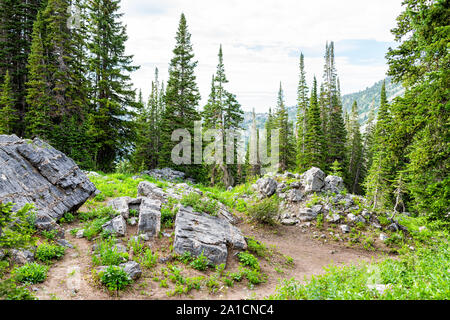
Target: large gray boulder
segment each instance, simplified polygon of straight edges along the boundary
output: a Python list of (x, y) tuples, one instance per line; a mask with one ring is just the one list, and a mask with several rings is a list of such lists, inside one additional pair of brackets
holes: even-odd
[(321, 170), (319, 168), (313, 167), (307, 171), (303, 174), (303, 184), (305, 188), (305, 192), (317, 192), (321, 191), (325, 184), (324, 181), (325, 177), (325, 173)]
[(338, 193), (345, 189), (344, 183), (342, 178), (338, 176), (330, 176), (332, 175), (325, 177), (325, 185), (324, 189), (325, 191), (329, 191), (334, 193)]
[(53, 229), (57, 226), (53, 221), (60, 218), (67, 212), (74, 212), (83, 205), (88, 198), (98, 192), (93, 184), (79, 168), (74, 161), (61, 152), (37, 138), (33, 140), (23, 140), (14, 135), (0, 135), (0, 201), (16, 203), (13, 210), (17, 210), (29, 203), (34, 203), (37, 211), (36, 226), (41, 229)]
[(194, 256), (199, 256), (203, 253), (209, 260), (213, 264), (217, 265), (222, 263), (226, 264), (228, 253), (228, 246), (240, 250), (245, 250), (247, 246), (245, 239), (240, 230), (234, 226), (227, 220), (219, 216), (215, 217), (204, 213), (193, 212), (192, 208), (179, 205), (175, 223), (174, 252), (181, 255), (185, 252), (189, 252)]
[(262, 178), (257, 181), (256, 183), (258, 192), (264, 197), (269, 197), (273, 195), (277, 189), (278, 184), (277, 183), (274, 179), (270, 177), (265, 177), (267, 178)]
[(149, 236), (156, 236), (160, 233), (161, 219), (161, 201), (153, 199), (147, 198), (142, 198), (142, 200), (139, 209), (139, 214), (138, 229), (140, 234), (145, 234)]

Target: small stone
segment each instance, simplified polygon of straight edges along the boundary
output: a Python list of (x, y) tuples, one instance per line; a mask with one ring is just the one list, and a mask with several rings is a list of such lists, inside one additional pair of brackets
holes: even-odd
[(426, 230), (427, 228), (424, 226), (421, 226), (421, 228), (420, 226), (418, 230), (420, 231), (418, 232), (422, 232)]
[(136, 225), (138, 221), (136, 217), (133, 217), (129, 219), (128, 222), (131, 226), (135, 226)]
[(332, 223), (336, 223), (340, 220), (340, 216), (337, 214), (333, 214), (331, 215), (327, 215), (326, 218), (327, 221)]
[(348, 225), (341, 225), (340, 227), (341, 231), (345, 234), (345, 233), (349, 233), (350, 231), (350, 229)]
[(388, 238), (385, 234), (381, 233), (379, 237), (380, 240), (383, 241), (383, 242), (387, 240)]
[(399, 228), (397, 224), (395, 223), (393, 223), (387, 227), (387, 230), (395, 232), (399, 230)]
[(78, 230), (76, 234), (76, 238), (83, 238), (84, 236), (84, 229), (79, 229), (81, 230)]
[(73, 249), (74, 247), (71, 243), (66, 240), (62, 239), (60, 239), (56, 241), (58, 245), (68, 248), (69, 248)]
[(142, 271), (140, 265), (136, 262), (134, 261), (130, 261), (119, 265), (130, 277), (133, 280), (135, 280), (141, 277), (142, 273)]
[(299, 221), (295, 219), (289, 218), (285, 219), (284, 219), (279, 222), (283, 225), (290, 226), (297, 224)]

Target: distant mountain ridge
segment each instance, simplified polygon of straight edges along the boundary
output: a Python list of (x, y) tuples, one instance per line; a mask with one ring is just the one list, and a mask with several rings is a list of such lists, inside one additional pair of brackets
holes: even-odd
[[(360, 122), (363, 126), (368, 118), (369, 113), (372, 106), (375, 106), (375, 112), (377, 113), (380, 102), (380, 94), (383, 81), (386, 81), (386, 92), (388, 100), (390, 101), (404, 93), (404, 89), (401, 84), (393, 83), (391, 78), (387, 77), (386, 79), (378, 81), (372, 86), (360, 91), (342, 96), (343, 108), (346, 112), (350, 112), (354, 101), (356, 100), (358, 105)], [(258, 128), (263, 128), (268, 116), (268, 113), (256, 113), (256, 122)], [(244, 117), (244, 129), (246, 130), (250, 128), (252, 121), (252, 112), (245, 112)], [(290, 121), (295, 121), (297, 113), (297, 109), (296, 106), (288, 107), (288, 115)]]

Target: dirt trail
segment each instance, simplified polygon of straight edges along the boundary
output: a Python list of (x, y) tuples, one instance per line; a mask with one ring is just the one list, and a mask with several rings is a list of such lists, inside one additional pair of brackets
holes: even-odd
[[(159, 287), (159, 283), (152, 280), (155, 272), (145, 271), (143, 277), (136, 282), (132, 287), (120, 294), (120, 299), (226, 299), (237, 300), (251, 298), (261, 299), (275, 292), (280, 279), (287, 279), (294, 278), (301, 281), (307, 276), (323, 273), (323, 267), (327, 266), (332, 263), (339, 264), (348, 264), (377, 259), (379, 255), (355, 248), (349, 248), (340, 243), (324, 243), (323, 240), (313, 239), (311, 231), (298, 226), (279, 226), (272, 228), (255, 228), (242, 222), (239, 226), (245, 235), (252, 236), (269, 246), (274, 246), (278, 253), (292, 257), (294, 261), (294, 266), (281, 268), (283, 273), (276, 272), (274, 265), (263, 259), (260, 260), (262, 271), (268, 275), (267, 283), (255, 286), (251, 291), (245, 284), (237, 284), (232, 288), (227, 288), (213, 295), (208, 293), (206, 289), (199, 291), (193, 290), (189, 296), (177, 296), (168, 298), (166, 294), (167, 290)], [(66, 239), (74, 245), (76, 249), (68, 249), (63, 259), (53, 264), (44, 283), (33, 286), (34, 294), (40, 299), (89, 300), (118, 299), (108, 293), (101, 287), (93, 283), (92, 276), (91, 250), (93, 242), (83, 239), (78, 239), (66, 232)], [(237, 271), (238, 263), (235, 258), (230, 257), (226, 270)], [(203, 275), (193, 269), (185, 271), (186, 276)], [(160, 245), (154, 240), (149, 243), (154, 248)]]

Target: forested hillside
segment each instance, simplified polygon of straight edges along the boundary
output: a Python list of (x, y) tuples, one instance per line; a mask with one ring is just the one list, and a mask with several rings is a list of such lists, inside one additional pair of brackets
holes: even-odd
[[(398, 96), (402, 95), (404, 93), (404, 89), (400, 83), (393, 83), (391, 77), (387, 77), (385, 80), (381, 80), (370, 87), (358, 92), (344, 95), (342, 97), (343, 108), (345, 112), (350, 113), (353, 104), (355, 100), (358, 104), (359, 120), (361, 125), (364, 125), (368, 120), (370, 109), (373, 107), (376, 113), (380, 104), (381, 92), (383, 81), (385, 81), (386, 87), (386, 94), (388, 101), (391, 101)], [(256, 121), (258, 128), (263, 128), (268, 116), (268, 113), (256, 113)], [(252, 121), (252, 112), (245, 112), (244, 117), (243, 128), (246, 129), (250, 128)], [(296, 118), (297, 110), (296, 106), (287, 107), (289, 118), (292, 122)]]

